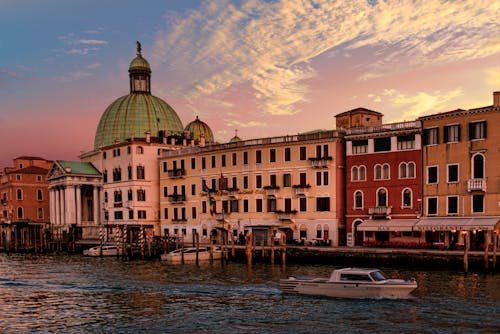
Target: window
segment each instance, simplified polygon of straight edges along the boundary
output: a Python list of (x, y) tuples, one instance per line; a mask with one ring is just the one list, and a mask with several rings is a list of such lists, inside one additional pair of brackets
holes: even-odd
[(300, 148), (299, 146), (299, 159), (301, 160), (305, 160), (307, 159), (306, 154), (306, 148), (305, 146), (301, 146)]
[(131, 148), (129, 145), (127, 148), (127, 154), (131, 154)]
[(164, 197), (168, 197), (168, 187), (164, 186), (163, 189), (163, 195)]
[(122, 220), (123, 218), (123, 212), (121, 211), (115, 211), (114, 214), (114, 219), (117, 220)]
[(316, 211), (320, 212), (325, 211), (330, 211), (330, 198), (328, 197), (320, 197), (316, 198)]
[(480, 179), (484, 178), (484, 157), (482, 154), (478, 153), (473, 156), (472, 161), (472, 175), (474, 179)]
[(262, 188), (262, 175), (256, 175), (256, 188)]
[(377, 206), (380, 207), (387, 207), (387, 192), (386, 190), (382, 188), (377, 190)]
[(139, 165), (138, 167), (137, 165), (137, 179), (144, 180), (145, 178), (145, 171), (144, 166)]
[(122, 200), (122, 192), (120, 191), (115, 191), (114, 194), (114, 203), (117, 204), (121, 204)]
[(291, 187), (291, 174), (287, 173), (283, 174), (283, 187)]
[(473, 195), (472, 198), (472, 212), (475, 213), (483, 213), (484, 211), (484, 195)]
[(243, 152), (243, 163), (244, 165), (248, 165), (248, 152)]
[(354, 194), (354, 207), (355, 209), (359, 209), (363, 208), (363, 195), (361, 191), (356, 191)]
[(276, 198), (268, 198), (267, 201), (267, 211), (270, 212), (275, 212), (277, 208), (276, 205), (277, 205)]
[(192, 157), (194, 158), (191, 158), (191, 168), (192, 170), (196, 169), (196, 158)]
[(16, 193), (17, 197), (17, 200), (23, 200), (23, 191), (21, 189), (17, 189)]
[(107, 176), (107, 170), (104, 170), (103, 173), (103, 182), (106, 183), (107, 183), (108, 180), (107, 179), (108, 174)]
[(357, 166), (353, 166), (351, 169), (351, 181), (358, 181), (359, 177), (358, 172), (358, 168)]
[(237, 177), (232, 177), (232, 189), (236, 189), (238, 188), (237, 183)]
[(16, 179), (17, 181), (21, 181), (22, 180), (22, 176), (20, 174), (16, 174)]
[(458, 214), (458, 196), (448, 196), (447, 199), (447, 214), (450, 215), (454, 215)]
[(257, 200), (256, 198), (256, 212), (262, 212), (262, 199), (258, 198)]
[(383, 138), (375, 138), (374, 141), (374, 151), (377, 152), (390, 151), (391, 149), (391, 138), (389, 137), (385, 137)]
[[(164, 219), (168, 219), (168, 208), (164, 208)], [(204, 203), (206, 204), (206, 202), (201, 202)], [(206, 205), (205, 208), (206, 210)]]
[(437, 184), (438, 182), (438, 166), (428, 166), (427, 169), (427, 183), (430, 184)]
[(287, 147), (284, 151), (285, 161), (291, 161), (291, 148)]
[(133, 199), (133, 193), (132, 189), (129, 189), (128, 192), (128, 196), (127, 194), (128, 201), (132, 201)]
[(321, 186), (322, 182), (321, 183), (322, 177), (322, 172), (316, 172), (316, 184), (317, 186)]
[(239, 201), (237, 199), (233, 199), (231, 200), (230, 201), (230, 211), (233, 212), (239, 212)]
[(444, 127), (444, 143), (456, 142), (460, 141), (460, 126), (459, 124), (455, 124), (453, 125), (449, 125)]
[(415, 178), (415, 163), (413, 162), (409, 162), (407, 166), (407, 177), (410, 178)]
[(355, 154), (360, 154), (367, 153), (368, 149), (368, 140), (356, 140), (352, 141), (352, 153)]
[(22, 207), (18, 207), (17, 210), (17, 218), (20, 219), (24, 218), (23, 212), (23, 208)]
[(202, 157), (202, 167), (200, 168), (205, 169), (206, 169), (206, 157)]
[(133, 220), (134, 218), (134, 210), (129, 210), (128, 220), (129, 218), (129, 220)]
[(106, 192), (104, 192), (104, 202), (107, 203), (108, 201), (108, 193)]
[(192, 219), (196, 219), (197, 218), (197, 214), (196, 207), (192, 207), (192, 214), (191, 212)]
[(140, 189), (138, 190), (137, 191), (137, 201), (146, 201), (146, 199), (145, 190), (141, 189)]
[(168, 169), (167, 164), (167, 162), (163, 162), (162, 166), (163, 164), (163, 172), (166, 173), (167, 173)]
[(374, 179), (377, 180), (386, 180), (390, 178), (390, 171), (389, 166), (388, 164), (384, 164), (382, 165), (379, 164), (375, 165), (374, 175)]
[(249, 203), (248, 199), (244, 199), (243, 202), (243, 212), (249, 212)]
[(43, 208), (37, 208), (37, 219), (43, 219)]
[(191, 195), (194, 195), (192, 196), (196, 195), (196, 184), (192, 184), (191, 187)]
[(237, 153), (232, 153), (232, 165), (235, 166), (237, 165)]
[(113, 171), (113, 181), (120, 181), (121, 179), (121, 168), (114, 168)]
[(202, 201), (202, 213), (206, 214), (207, 212), (207, 203), (206, 201)]
[(328, 171), (324, 171), (323, 174), (323, 185), (325, 186), (329, 185), (329, 173)]
[(139, 210), (137, 211), (138, 217), (138, 219), (146, 219), (146, 210)]
[(427, 198), (427, 215), (437, 215), (437, 203), (438, 205), (437, 198), (435, 197), (431, 197)]
[(276, 149), (270, 149), (270, 160), (271, 164), (272, 162), (276, 162)]
[(216, 157), (212, 155), (211, 158), (211, 168), (216, 168)]
[(299, 200), (299, 210), (302, 212), (306, 212), (307, 210), (307, 198), (305, 197), (300, 197)]
[(144, 152), (143, 148), (142, 146), (138, 146), (136, 149), (136, 153), (139, 154), (143, 154)]
[(403, 163), (400, 164), (399, 169), (399, 178), (402, 179), (407, 178), (407, 164), (403, 162)]
[(244, 189), (248, 189), (249, 187), (249, 181), (248, 176), (244, 175), (246, 176), (243, 176), (243, 187)]
[(403, 136), (397, 136), (397, 150), (405, 150), (414, 149), (415, 147), (415, 135), (405, 135)]
[(274, 188), (277, 186), (276, 176), (275, 174), (271, 174), (270, 177), (270, 186)]
[(402, 193), (402, 207), (407, 208), (411, 207), (412, 205), (412, 192), (411, 190), (407, 188), (408, 189), (404, 189)]
[(459, 175), (458, 164), (449, 164), (451, 165), (447, 165), (447, 182), (450, 183), (455, 183), (459, 181)]
[(411, 178), (415, 178), (415, 163), (411, 162), (405, 163), (407, 162), (401, 162), (399, 166), (399, 178), (402, 179)]
[(106, 152), (103, 152), (103, 159), (106, 159), (107, 155)]
[(223, 154), (221, 156), (221, 167), (226, 167), (226, 156), (227, 155)]
[(483, 139), (486, 138), (486, 121), (478, 121), (480, 122), (475, 122), (469, 123), (469, 140)]
[(358, 175), (359, 178), (357, 179), (360, 181), (365, 181), (366, 179), (366, 170), (365, 166), (359, 166)]
[(43, 191), (40, 189), (38, 189), (37, 192), (37, 199), (38, 201), (42, 201), (43, 199)]
[(307, 183), (307, 173), (303, 172), (302, 171), (299, 175), (300, 181), (300, 185), (301, 185), (305, 186)]
[(256, 163), (262, 163), (262, 151), (260, 150), (258, 150), (254, 153), (256, 153)]
[(37, 179), (36, 177), (37, 182), (41, 182), (42, 180), (42, 176), (41, 175), (37, 175)]

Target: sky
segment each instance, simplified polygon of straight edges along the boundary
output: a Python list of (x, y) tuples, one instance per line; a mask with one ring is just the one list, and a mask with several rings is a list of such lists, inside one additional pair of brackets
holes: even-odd
[(0, 167), (11, 166), (13, 158), (26, 155), (55, 160), (78, 160), (79, 154), (92, 150), (95, 133), (101, 115), (114, 100), (129, 93), (128, 67), (136, 52), (136, 40), (142, 43), (142, 53), (152, 66), (152, 92), (174, 108), (185, 126), (197, 116), (211, 127), (217, 142), (228, 142), (235, 134), (244, 139), (294, 134), (320, 129), (335, 129), (335, 114), (361, 107), (384, 113), (384, 123), (413, 120), (423, 115), (492, 105), (492, 92), (500, 90), (500, 0), (416, 0), (408, 1), (376, 0), (342, 1), (320, 0), (224, 0), (210, 1), (180, 0), (146, 1), (124, 0), (0, 0)]

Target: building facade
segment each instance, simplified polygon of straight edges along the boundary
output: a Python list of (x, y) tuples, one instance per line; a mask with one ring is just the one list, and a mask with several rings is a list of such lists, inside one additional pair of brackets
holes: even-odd
[[(420, 232), (413, 232), (413, 225), (417, 222), (421, 212), (421, 130), (419, 121), (382, 124), (382, 114), (360, 108), (355, 110), (355, 114), (362, 120), (354, 126), (345, 130), (346, 154), (346, 212), (347, 246), (358, 246), (370, 244), (383, 245), (418, 242), (420, 238)], [(343, 118), (352, 118), (351, 111), (337, 115), (337, 125), (346, 123)], [(377, 124), (369, 119), (377, 118)], [(368, 118), (369, 122), (362, 122)]]
[(494, 92), (494, 105), (485, 107), (466, 110), (457, 110), (421, 117), (423, 132), (423, 217), (416, 225), (416, 229), (425, 231), (427, 242), (440, 243), (449, 248), (463, 247), (464, 238), (469, 238), (471, 248), (484, 248), (484, 244), (491, 244), (492, 236), (499, 233), (500, 209), (500, 133), (494, 130), (500, 122), (500, 92)]
[(258, 244), (268, 244), (272, 238), (281, 239), (284, 234), (288, 242), (337, 246), (345, 240), (344, 205), (344, 146), (341, 134), (336, 131), (319, 131), (299, 135), (258, 139), (242, 141), (235, 136), (230, 143), (200, 146), (165, 152), (159, 160), (160, 174), (160, 205), (162, 234), (180, 236), (190, 241), (197, 232), (201, 242), (207, 242), (213, 231), (219, 228), (227, 229), (235, 237), (245, 235), (249, 230), (255, 237)]

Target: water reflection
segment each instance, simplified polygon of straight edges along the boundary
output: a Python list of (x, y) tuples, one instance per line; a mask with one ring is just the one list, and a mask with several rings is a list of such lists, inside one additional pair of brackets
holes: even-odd
[(464, 275), (460, 272), (382, 268), (391, 277), (416, 278), (420, 285), (412, 298), (401, 300), (347, 300), (288, 295), (283, 297), (278, 288), (278, 279), (290, 276), (329, 276), (334, 266), (320, 265), (289, 265), (285, 268), (262, 263), (249, 268), (241, 263), (168, 266), (158, 261), (137, 261), (125, 262), (115, 259), (74, 257), (32, 257), (0, 255), (0, 302), (1, 307), (0, 329), (6, 332), (115, 332), (124, 333), (147, 332), (187, 332), (202, 331), (206, 333), (270, 333), (367, 332), (408, 333), (425, 332), (439, 333), (454, 332), (497, 332), (500, 325), (498, 318), (500, 294), (500, 279), (494, 275), (472, 274)]

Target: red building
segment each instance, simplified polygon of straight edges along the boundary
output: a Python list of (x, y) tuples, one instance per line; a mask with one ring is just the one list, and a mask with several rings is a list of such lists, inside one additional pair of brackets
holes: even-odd
[(48, 169), (53, 162), (42, 158), (23, 156), (13, 160), (15, 166), (4, 168), (1, 178), (0, 187), (0, 223), (12, 223), (22, 221), (31, 221), (37, 223), (50, 223), (49, 206), (48, 182), (46, 178)]
[[(337, 128), (344, 127), (346, 134), (346, 222), (347, 246), (370, 244), (410, 243), (420, 241), (420, 232), (414, 232), (413, 228), (421, 214), (421, 182), (422, 176), (421, 159), (421, 127), (419, 121), (406, 122), (387, 124), (382, 124), (382, 114), (374, 111), (360, 108), (337, 115)], [(358, 122), (346, 122), (346, 119), (352, 120), (355, 116)], [(347, 124), (352, 125), (345, 129)]]

